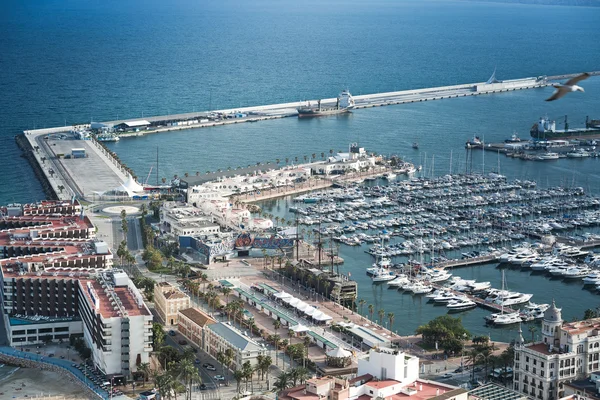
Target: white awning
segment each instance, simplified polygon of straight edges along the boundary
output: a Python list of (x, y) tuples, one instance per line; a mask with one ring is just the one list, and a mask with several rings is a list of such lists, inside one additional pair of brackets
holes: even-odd
[(283, 291), (281, 292), (275, 293), (273, 296), (280, 299), (292, 297), (291, 295)]
[(332, 318), (332, 317), (320, 311), (318, 311), (312, 315), (312, 318), (318, 321), (324, 321), (331, 320)]
[(351, 352), (341, 348), (342, 347), (337, 347), (326, 352), (327, 356), (337, 358), (343, 358), (350, 357), (352, 353)]
[(308, 304), (300, 300), (294, 307), (300, 311), (304, 312), (308, 307), (311, 307)]
[(305, 314), (309, 316), (311, 316), (318, 311), (317, 310), (317, 309), (311, 306), (308, 306), (304, 311)]
[(296, 307), (298, 303), (299, 303), (302, 301), (294, 297), (292, 297), (288, 303), (290, 305), (293, 307)]
[(301, 324), (297, 324), (299, 325), (296, 325), (289, 329), (297, 333), (300, 332), (305, 332), (310, 330), (309, 328)]

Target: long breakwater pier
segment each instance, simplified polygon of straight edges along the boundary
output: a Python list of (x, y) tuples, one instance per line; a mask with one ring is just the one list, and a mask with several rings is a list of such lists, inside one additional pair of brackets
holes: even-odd
[[(126, 188), (135, 183), (132, 174), (117, 158), (96, 140), (77, 140), (78, 131), (94, 129), (93, 123), (88, 124), (72, 125), (31, 130), (26, 130), (17, 138), (17, 142), (32, 164), (49, 192), (54, 192), (58, 198), (68, 199), (74, 196), (94, 202), (99, 194), (115, 188)], [(319, 100), (312, 100), (287, 103), (199, 112), (108, 121), (98, 125), (114, 128), (114, 134), (122, 138), (140, 136), (151, 133), (165, 132), (186, 129), (208, 127), (296, 116), (298, 107), (314, 104)], [(429, 101), (547, 87), (558, 81), (578, 75), (543, 76), (501, 81), (497, 80), (494, 73), (487, 82), (399, 91), (354, 96), (356, 109)], [(321, 106), (328, 107), (336, 105), (337, 98), (320, 99)], [(78, 157), (73, 150), (86, 155), (84, 159)], [(600, 75), (600, 71), (589, 73), (593, 75)]]
[[(115, 126), (142, 121), (149, 124), (143, 128), (120, 134), (121, 137), (140, 136), (145, 134), (194, 128), (210, 127), (247, 122), (251, 122), (297, 116), (297, 108), (311, 105), (315, 106), (320, 100), (321, 107), (336, 107), (337, 98), (325, 98), (277, 104), (234, 108), (202, 112), (187, 113), (122, 120), (105, 121), (104, 124)], [(577, 76), (580, 73), (549, 76), (530, 77), (501, 81), (497, 80), (495, 72), (486, 82), (473, 83), (427, 88), (359, 95), (353, 96), (355, 103), (354, 110), (391, 105), (397, 105), (455, 98), (498, 93), (520, 90), (542, 88), (553, 85), (559, 81)], [(592, 71), (591, 76), (600, 75), (600, 71)]]

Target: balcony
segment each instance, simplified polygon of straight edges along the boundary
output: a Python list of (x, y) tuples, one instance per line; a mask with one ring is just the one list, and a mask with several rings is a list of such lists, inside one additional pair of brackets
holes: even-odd
[(124, 346), (128, 346), (130, 345), (130, 341), (131, 340), (127, 339), (122, 338), (121, 343), (122, 348)]
[(124, 362), (130, 363), (129, 362), (129, 354), (121, 354), (121, 361)]

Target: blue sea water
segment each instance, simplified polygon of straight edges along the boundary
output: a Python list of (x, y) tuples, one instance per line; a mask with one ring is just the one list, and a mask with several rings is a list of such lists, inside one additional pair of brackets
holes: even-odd
[[(226, 0), (222, 1), (98, 0), (36, 0), (26, 1), (9, 0), (0, 2), (0, 172), (0, 203), (37, 200), (45, 197), (26, 162), (20, 156), (12, 138), (22, 130), (66, 124), (331, 97), (346, 87), (357, 94), (485, 81), (496, 67), (498, 79), (600, 70), (599, 33), (600, 8), (566, 7), (450, 1), (348, 0)], [(543, 101), (551, 92), (550, 88), (363, 110), (344, 117), (302, 121), (291, 119), (154, 135), (110, 144), (144, 181), (154, 162), (156, 149), (160, 149), (160, 175), (151, 179), (265, 162), (343, 149), (351, 142), (358, 142), (371, 151), (404, 155), (434, 175), (465, 170), (464, 141), (476, 134), (491, 142), (505, 139), (516, 130), (525, 138), (533, 122), (543, 115), (559, 120), (567, 113), (572, 126), (582, 126), (586, 115), (600, 119), (600, 77), (585, 81), (586, 94), (576, 93), (552, 104)], [(579, 184), (594, 192), (600, 191), (598, 160), (563, 160), (553, 163), (530, 163), (489, 155), (475, 154), (474, 171), (499, 169), (508, 176), (535, 179), (546, 184)], [(406, 333), (433, 314), (425, 311), (398, 329)], [(348, 268), (359, 268), (368, 260), (358, 255), (348, 257)], [(407, 306), (398, 312), (417, 312), (406, 296)], [(409, 144), (419, 140), (422, 149), (414, 151)], [(573, 314), (580, 311), (573, 300)], [(398, 301), (389, 297), (382, 304)]]

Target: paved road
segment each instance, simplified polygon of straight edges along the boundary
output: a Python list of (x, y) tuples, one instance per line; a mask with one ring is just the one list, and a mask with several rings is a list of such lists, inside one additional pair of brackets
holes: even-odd
[(128, 217), (127, 220), (128, 224), (127, 243), (129, 250), (132, 251), (142, 250), (143, 249), (141, 229), (138, 217)]

